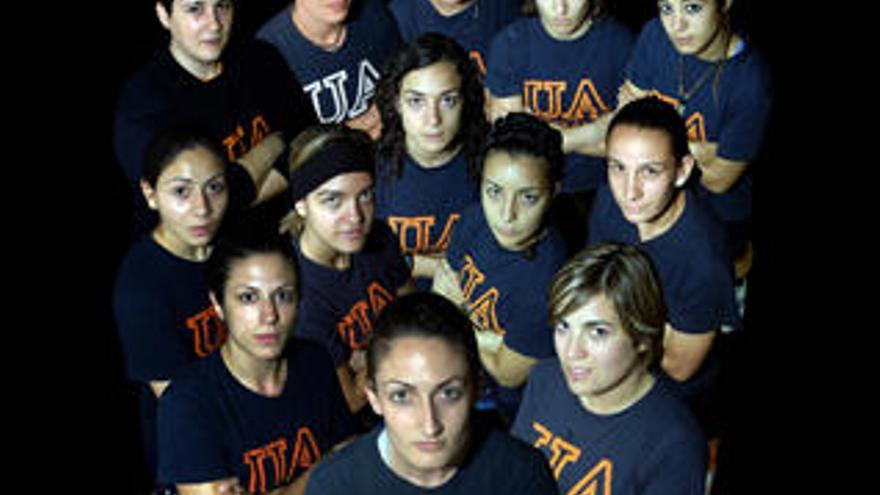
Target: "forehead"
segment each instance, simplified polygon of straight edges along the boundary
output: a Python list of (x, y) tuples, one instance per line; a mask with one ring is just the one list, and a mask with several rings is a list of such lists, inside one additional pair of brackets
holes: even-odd
[(268, 252), (266, 253), (253, 253), (233, 261), (229, 273), (229, 278), (233, 283), (246, 284), (259, 284), (270, 283), (276, 285), (288, 285), (294, 282), (295, 274), (292, 264), (278, 252)]
[(390, 343), (388, 351), (377, 365), (376, 376), (378, 382), (391, 380), (408, 384), (429, 386), (438, 384), (448, 380), (453, 377), (464, 378), (468, 371), (468, 364), (465, 355), (444, 339), (437, 337), (408, 336), (394, 338)]
[(216, 175), (223, 172), (225, 169), (224, 161), (212, 151), (202, 146), (197, 146), (180, 151), (175, 157), (168, 161), (167, 165), (163, 169), (159, 176), (159, 181), (170, 180), (177, 178), (185, 178), (198, 179)]
[(435, 93), (458, 89), (461, 85), (461, 77), (454, 65), (448, 61), (442, 60), (427, 66), (411, 70), (404, 76), (401, 82), (401, 93), (409, 91), (416, 91), (422, 93)]
[(607, 140), (608, 158), (621, 158), (625, 156), (632, 158), (638, 157), (647, 158), (667, 158), (673, 155), (672, 137), (665, 131), (658, 129), (640, 127), (628, 124), (622, 124), (615, 127), (608, 135)]
[(486, 156), (483, 166), (483, 179), (500, 185), (504, 185), (514, 188), (535, 188), (547, 187), (549, 183), (547, 175), (549, 165), (545, 158), (518, 152), (511, 153), (503, 150), (492, 150)]

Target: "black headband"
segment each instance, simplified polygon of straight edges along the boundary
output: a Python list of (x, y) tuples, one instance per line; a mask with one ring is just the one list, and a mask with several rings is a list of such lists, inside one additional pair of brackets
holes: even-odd
[(371, 155), (364, 156), (364, 147), (345, 141), (338, 141), (329, 145), (312, 155), (297, 169), (290, 174), (289, 183), (291, 199), (295, 203), (303, 198), (325, 182), (339, 175), (354, 172), (361, 172), (374, 173), (374, 163)]

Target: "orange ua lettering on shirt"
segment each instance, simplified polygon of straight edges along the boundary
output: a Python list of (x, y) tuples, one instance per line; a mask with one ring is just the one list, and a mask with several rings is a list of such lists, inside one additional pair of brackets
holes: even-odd
[(354, 350), (366, 349), (367, 339), (372, 330), (372, 323), (382, 311), (394, 298), (390, 292), (383, 287), (375, 280), (369, 284), (367, 291), (367, 299), (357, 301), (337, 325), (337, 331), (343, 343)]
[(392, 231), (398, 236), (401, 252), (405, 254), (431, 254), (446, 251), (451, 241), (451, 235), (455, 224), (460, 218), (460, 213), (450, 213), (439, 239), (433, 245), (430, 241), (432, 229), (438, 220), (432, 215), (410, 217), (394, 216), (389, 216), (387, 222)]
[(222, 144), (226, 151), (228, 160), (233, 161), (238, 159), (263, 140), (271, 132), (271, 128), (263, 116), (259, 114), (252, 119), (249, 133), (245, 131), (244, 127), (240, 124), (225, 138), (223, 139)]
[[(538, 436), (533, 445), (545, 454), (556, 479), (559, 480), (563, 471), (569, 464), (576, 463), (581, 457), (581, 448), (556, 435), (548, 428), (538, 422), (532, 422), (533, 429), (537, 432)], [(613, 470), (613, 462), (603, 458), (594, 466), (576, 483), (567, 491), (565, 495), (611, 495), (611, 486)]]
[(468, 53), (470, 58), (474, 63), (478, 69), (480, 74), (485, 77), (487, 70), (482, 54), (476, 50), (472, 50)]
[(197, 357), (206, 357), (221, 346), (225, 341), (227, 337), (227, 330), (224, 321), (220, 318), (215, 309), (211, 306), (186, 319), (185, 326), (192, 331), (193, 341), (193, 349)]
[(594, 121), (609, 110), (608, 106), (604, 103), (592, 81), (588, 78), (584, 78), (579, 82), (568, 108), (563, 108), (563, 102), (568, 86), (566, 81), (525, 80), (523, 90), (523, 101), (524, 107), (543, 120), (555, 123), (565, 127), (573, 127)]
[[(707, 142), (707, 136), (705, 126), (705, 117), (699, 112), (695, 112), (686, 118), (686, 123), (687, 133), (689, 141), (702, 142)], [(679, 99), (666, 95), (655, 89), (649, 91), (649, 95), (657, 98), (671, 105), (677, 109), (681, 108), (682, 103)]]
[(321, 455), (313, 434), (308, 427), (302, 427), (297, 430), (295, 443), (293, 449), (289, 449), (288, 440), (283, 437), (265, 445), (248, 451), (243, 454), (243, 462), (248, 467), (249, 475), (248, 491), (253, 494), (266, 492), (270, 475), (275, 487), (289, 484), (299, 475), (320, 459)]
[(465, 262), (458, 274), (459, 278), (459, 284), (462, 290), (463, 296), (467, 302), (471, 319), (480, 329), (493, 332), (503, 337), (507, 333), (499, 323), (496, 310), (500, 295), (498, 289), (493, 286), (488, 287), (477, 295), (477, 287), (485, 281), (485, 276), (479, 269), (470, 255), (465, 255)]

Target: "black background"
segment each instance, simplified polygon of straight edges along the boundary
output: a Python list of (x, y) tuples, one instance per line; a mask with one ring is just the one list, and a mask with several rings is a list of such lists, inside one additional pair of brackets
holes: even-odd
[[(39, 79), (41, 95), (52, 93), (48, 109), (28, 110), (28, 135), (26, 164), (34, 163), (27, 175), (47, 198), (47, 213), (26, 217), (28, 250), (45, 262), (48, 284), (41, 280), (36, 290), (56, 292), (38, 305), (40, 348), (50, 347), (50, 366), (58, 370), (26, 387), (51, 420), (40, 420), (55, 456), (52, 484), (59, 479), (98, 493), (136, 493), (139, 481), (135, 402), (123, 379), (122, 365), (111, 312), (112, 284), (116, 269), (130, 243), (127, 187), (112, 152), (112, 123), (115, 101), (121, 83), (164, 42), (151, 0), (126, 0), (80, 7), (68, 16), (58, 13), (57, 44), (52, 51), (36, 50), (35, 70), (15, 75), (27, 85)], [(809, 360), (809, 354), (798, 349), (798, 343), (815, 323), (810, 315), (812, 297), (802, 292), (817, 280), (807, 261), (828, 252), (804, 242), (815, 223), (814, 209), (804, 207), (805, 174), (796, 174), (799, 186), (793, 187), (791, 170), (813, 170), (827, 165), (827, 157), (802, 151), (814, 135), (799, 127), (814, 118), (815, 93), (799, 74), (814, 61), (802, 47), (799, 26), (807, 23), (787, 3), (768, 0), (734, 1), (743, 30), (770, 61), (776, 90), (769, 132), (755, 172), (754, 202), (756, 261), (750, 280), (747, 327), (733, 342), (734, 371), (730, 386), (732, 424), (727, 479), (736, 493), (786, 492), (792, 490), (791, 464), (804, 434), (800, 426), (803, 412), (812, 408), (812, 383), (801, 378), (798, 363)], [(236, 17), (242, 35), (248, 33), (286, 2), (281, 0), (242, 0)], [(635, 31), (657, 12), (655, 0), (612, 0), (611, 10)], [(821, 194), (813, 193), (810, 202), (831, 201)], [(22, 206), (9, 209), (14, 216), (20, 215)], [(42, 187), (50, 176), (52, 184)], [(31, 239), (32, 228), (39, 234)]]

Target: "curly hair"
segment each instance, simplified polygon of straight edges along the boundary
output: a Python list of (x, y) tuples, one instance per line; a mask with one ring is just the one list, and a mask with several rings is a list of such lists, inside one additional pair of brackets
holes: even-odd
[(477, 175), (482, 176), (483, 163), (488, 154), (493, 151), (504, 151), (511, 154), (526, 154), (545, 159), (548, 167), (545, 172), (550, 182), (557, 182), (561, 180), (563, 173), (564, 155), (562, 149), (562, 136), (560, 132), (533, 115), (519, 112), (513, 112), (494, 121), (479, 157)]
[(485, 101), (483, 85), (476, 65), (472, 62), (463, 48), (453, 39), (437, 33), (425, 33), (406, 45), (384, 65), (383, 75), (378, 85), (375, 100), (382, 120), (382, 134), (377, 144), (378, 167), (388, 167), (391, 177), (400, 177), (401, 165), (405, 151), (405, 133), (397, 106), (403, 78), (410, 72), (443, 61), (452, 63), (461, 78), (461, 93), (463, 97), (463, 106), (460, 129), (449, 145), (449, 149), (462, 145), (468, 160), (469, 173), (476, 179), (476, 162), (488, 125), (485, 115)]

